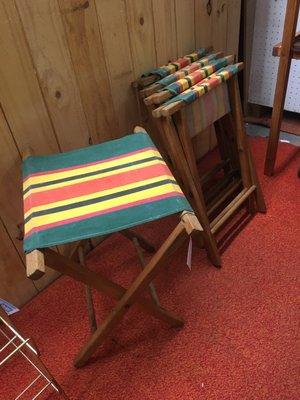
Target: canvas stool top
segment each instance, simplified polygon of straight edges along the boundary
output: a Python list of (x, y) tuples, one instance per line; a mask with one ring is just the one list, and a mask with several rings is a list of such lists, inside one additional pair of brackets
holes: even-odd
[(49, 247), (61, 244), (108, 234), (151, 221), (183, 211), (191, 211), (192, 209), (163, 159), (148, 135), (142, 132), (129, 135), (118, 139), (68, 152), (45, 156), (30, 156), (23, 163), (23, 184), (25, 229), (24, 248), (26, 253), (36, 249)]

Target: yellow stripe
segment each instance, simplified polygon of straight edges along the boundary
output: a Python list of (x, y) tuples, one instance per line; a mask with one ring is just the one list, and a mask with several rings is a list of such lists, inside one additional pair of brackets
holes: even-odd
[(145, 185), (155, 183), (167, 179), (174, 179), (172, 175), (168, 174), (169, 175), (163, 175), (145, 180), (128, 184), (114, 188), (96, 192), (86, 195), (79, 196), (64, 200), (53, 202), (49, 201), (47, 204), (33, 207), (28, 210), (24, 215), (25, 219), (32, 213), (50, 209), (76, 203), (93, 199), (98, 197), (117, 193), (122, 191), (140, 187)]
[(113, 171), (103, 173), (99, 176), (94, 176), (84, 177), (76, 179), (70, 181), (62, 182), (48, 186), (30, 189), (24, 196), (24, 200), (29, 196), (34, 193), (38, 193), (46, 191), (63, 187), (71, 186), (76, 184), (93, 180), (110, 176), (135, 170), (138, 171), (139, 169), (160, 164), (166, 167), (164, 161), (156, 160), (152, 160), (154, 161), (149, 161), (139, 165), (135, 165), (127, 167)]
[(141, 160), (145, 158), (156, 156), (157, 157), (162, 157), (156, 149), (150, 150), (144, 151), (136, 154), (119, 158), (115, 160), (107, 161), (108, 162), (99, 161), (99, 163), (88, 166), (84, 165), (82, 167), (76, 168), (76, 166), (72, 169), (65, 171), (54, 173), (46, 173), (41, 175), (30, 177), (24, 182), (23, 186), (23, 190), (25, 190), (31, 185), (48, 182), (53, 180), (62, 179), (82, 174), (96, 171), (100, 168), (101, 169), (112, 168), (110, 167), (120, 166), (124, 164)]
[(141, 200), (150, 199), (154, 197), (159, 195), (163, 195), (174, 191), (181, 194), (181, 191), (178, 185), (168, 183), (162, 186), (156, 188), (152, 188), (142, 191), (117, 198), (90, 205), (85, 206), (76, 208), (70, 210), (62, 211), (52, 214), (34, 217), (25, 224), (25, 234), (34, 228), (41, 227), (45, 225), (61, 221), (64, 221), (68, 219), (93, 213), (95, 212), (104, 211), (117, 206), (122, 206), (130, 205), (130, 203)]

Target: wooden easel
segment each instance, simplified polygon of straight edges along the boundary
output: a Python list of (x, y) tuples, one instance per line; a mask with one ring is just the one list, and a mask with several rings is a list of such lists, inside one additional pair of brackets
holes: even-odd
[(288, 0), (287, 3), (282, 42), (274, 46), (272, 55), (280, 57), (273, 107), (270, 130), (265, 162), (264, 173), (269, 176), (273, 175), (280, 133), (280, 129), (281, 125), (286, 94), (289, 76), (290, 67), (292, 59), (300, 59), (300, 33), (296, 34), (296, 29), (299, 11), (300, 0)]

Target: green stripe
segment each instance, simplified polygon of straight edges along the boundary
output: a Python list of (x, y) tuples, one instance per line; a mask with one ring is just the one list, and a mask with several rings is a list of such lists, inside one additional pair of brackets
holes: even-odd
[(23, 178), (26, 178), (29, 174), (50, 171), (54, 171), (58, 169), (76, 166), (97, 161), (102, 161), (109, 158), (124, 155), (130, 152), (141, 150), (146, 147), (155, 147), (148, 134), (144, 133), (136, 133), (125, 136), (120, 139), (112, 140), (104, 143), (83, 148), (63, 153), (53, 155), (28, 157), (23, 163)]
[(144, 204), (124, 209), (111, 213), (101, 215), (73, 223), (49, 229), (33, 234), (24, 241), (24, 251), (27, 253), (35, 249), (51, 247), (57, 245), (108, 234), (163, 218), (163, 217), (184, 211), (192, 211), (192, 210), (186, 199), (178, 196)]
[(145, 163), (149, 161), (160, 160), (160, 161), (164, 160), (160, 157), (155, 156), (151, 157), (145, 158), (144, 159), (120, 165), (117, 166), (104, 169), (101, 169), (94, 171), (88, 173), (75, 175), (70, 177), (63, 178), (51, 181), (44, 182), (37, 184), (31, 185), (23, 191), (23, 194), (25, 194), (31, 190), (31, 189), (50, 186), (59, 183), (67, 182), (82, 178), (100, 175), (108, 172), (120, 170), (124, 169), (124, 168)]
[[(129, 189), (103, 196), (99, 196), (95, 198), (77, 202), (72, 204), (68, 204), (63, 206), (59, 206), (48, 209), (35, 212), (31, 213), (25, 220), (25, 224), (32, 219), (39, 216), (52, 214), (63, 211), (79, 208), (84, 206), (103, 202), (109, 200), (121, 197), (126, 195), (143, 191), (152, 188), (158, 187), (168, 183), (171, 183), (178, 186), (175, 180), (167, 179), (161, 181), (152, 183)], [(124, 208), (129, 206), (125, 203)]]

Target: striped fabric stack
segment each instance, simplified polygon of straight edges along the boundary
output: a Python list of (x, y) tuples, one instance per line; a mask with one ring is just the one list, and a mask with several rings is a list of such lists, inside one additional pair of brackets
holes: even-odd
[(174, 73), (179, 70), (180, 70), (185, 67), (198, 60), (207, 54), (207, 50), (205, 48), (201, 48), (199, 49), (194, 51), (194, 52), (169, 63), (169, 64), (151, 70), (142, 75), (144, 76), (143, 77), (151, 75), (156, 75), (162, 78)]
[(136, 133), (119, 139), (73, 151), (54, 155), (38, 157), (28, 157), (23, 164), (23, 183), (25, 230), (24, 248), (25, 252), (69, 242), (103, 235), (158, 219), (168, 215), (191, 209), (180, 188), (148, 135), (144, 133)]
[(206, 78), (222, 68), (228, 66), (228, 59), (225, 57), (219, 59), (210, 61), (208, 65), (196, 70), (183, 78), (180, 79), (164, 88), (163, 90), (168, 91), (173, 95), (179, 94), (185, 91), (191, 87), (202, 81)]
[(234, 64), (217, 70), (217, 72), (212, 74), (203, 80), (199, 79), (199, 83), (196, 84), (184, 90), (178, 95), (172, 98), (164, 103), (166, 105), (179, 101), (183, 101), (187, 103), (191, 103), (200, 97), (209, 92), (213, 89), (220, 85), (234, 75), (238, 73), (239, 70), (237, 65)]
[(163, 78), (155, 82), (163, 87), (167, 86), (181, 79), (195, 71), (207, 65), (217, 57), (217, 53), (213, 53), (205, 57), (204, 57), (186, 67), (183, 68), (174, 73)]

